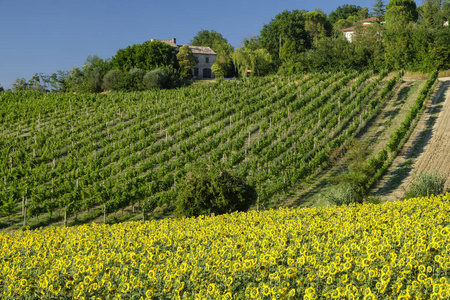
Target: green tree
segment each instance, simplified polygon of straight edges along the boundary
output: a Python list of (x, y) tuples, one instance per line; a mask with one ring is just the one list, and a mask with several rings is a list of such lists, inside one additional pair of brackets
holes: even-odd
[(211, 69), (215, 74), (217, 78), (221, 78), (225, 77), (226, 72), (224, 68), (223, 68), (221, 64), (218, 64), (217, 62), (212, 65)]
[(209, 47), (215, 51), (216, 52), (220, 50), (224, 45), (228, 45), (232, 52), (232, 48), (231, 46), (223, 36), (219, 33), (213, 30), (209, 31), (207, 30), (200, 30), (190, 43), (191, 46), (198, 46)]
[(375, 0), (375, 4), (373, 6), (373, 11), (371, 15), (373, 17), (375, 17), (379, 19), (379, 21), (382, 21), (384, 17), (386, 11), (384, 1), (382, 0)]
[(378, 21), (370, 26), (363, 26), (359, 21), (355, 28), (352, 43), (351, 43), (354, 48), (353, 61), (354, 65), (359, 69), (371, 68), (377, 70), (384, 68), (384, 61), (385, 51), (382, 39), (384, 28)]
[(191, 216), (206, 215), (213, 213), (218, 214), (222, 214), (237, 211), (246, 211), (252, 203), (256, 202), (257, 196), (256, 190), (242, 179), (216, 166), (197, 166), (190, 170), (187, 174), (184, 181), (178, 187), (180, 191), (177, 198), (177, 211), (179, 215), (191, 217)]
[(165, 70), (161, 69), (155, 69), (146, 73), (143, 79), (144, 86), (148, 89), (160, 89), (168, 87), (169, 75)]
[(295, 60), (299, 55), (295, 46), (295, 43), (292, 41), (288, 39), (286, 39), (283, 44), (281, 48), (280, 59), (284, 62)]
[(221, 34), (213, 30), (210, 31), (206, 30), (200, 30), (190, 43), (190, 45), (194, 46), (198, 46), (209, 47), (217, 54), (215, 64), (218, 66), (214, 67), (220, 72), (224, 72), (223, 77), (230, 77), (235, 75), (235, 70), (232, 59), (233, 48)]
[(245, 77), (248, 70), (251, 70), (251, 76), (260, 76), (267, 75), (269, 71), (270, 67), (270, 63), (272, 62), (272, 57), (266, 49), (259, 49), (253, 50), (249, 48), (242, 47), (234, 51), (233, 56), (233, 60), (234, 64), (238, 69), (241, 76)]
[(109, 62), (102, 59), (96, 55), (90, 56), (86, 59), (86, 63), (83, 66), (81, 70), (85, 81), (91, 92), (102, 92), (102, 82), (103, 78), (110, 68), (109, 66)]
[(280, 61), (281, 57), (281, 48), (284, 42), (288, 40), (295, 45), (296, 53), (300, 53), (311, 47), (310, 36), (308, 32), (305, 28), (305, 10), (298, 10), (288, 11), (286, 10), (281, 13), (276, 15), (274, 19), (271, 20), (269, 24), (265, 24), (260, 32), (258, 39), (260, 47), (266, 49), (271, 56), (273, 61), (276, 62)]
[(99, 57), (95, 55), (87, 57), (85, 64), (81, 68), (75, 67), (70, 71), (64, 79), (64, 84), (67, 89), (72, 91), (79, 92), (102, 92), (102, 84), (103, 78), (110, 68), (110, 63), (108, 60), (104, 60)]
[(195, 68), (198, 64), (199, 62), (192, 52), (192, 50), (186, 44), (179, 49), (179, 51), (176, 56), (178, 60), (178, 63), (181, 69), (181, 71), (180, 69), (182, 79), (186, 79), (187, 80), (192, 79), (193, 74), (192, 73), (192, 68)]
[(15, 91), (27, 90), (28, 88), (28, 83), (25, 78), (17, 78), (12, 84), (12, 90)]
[(385, 26), (386, 32), (384, 40), (386, 49), (385, 56), (386, 62), (388, 67), (398, 69), (407, 68), (414, 60), (414, 50), (412, 47), (412, 35), (414, 22), (416, 22), (418, 17), (417, 7), (413, 0), (391, 0), (387, 6), (385, 18), (386, 22)]
[(107, 90), (111, 90), (115, 91), (124, 90), (128, 89), (129, 84), (127, 76), (127, 74), (122, 72), (118, 70), (111, 70), (104, 76), (103, 81), (103, 86), (102, 84), (103, 89)]
[(442, 4), (442, 0), (425, 0), (423, 4), (418, 8), (419, 16), (418, 23), (423, 26), (427, 28), (431, 28), (435, 29), (438, 26), (442, 26), (443, 21), (442, 17), (440, 13)]
[(279, 71), (280, 74), (291, 74), (301, 72), (322, 72), (324, 71), (329, 72), (342, 71), (357, 68), (354, 64), (354, 45), (348, 42), (342, 34), (337, 37), (328, 37), (319, 40), (317, 45), (312, 49), (305, 52), (298, 56), (295, 61), (289, 61), (282, 66)]
[(386, 26), (392, 26), (398, 24), (407, 25), (412, 22), (416, 22), (418, 18), (418, 13), (416, 4), (414, 0), (391, 0), (386, 8)]
[(310, 12), (305, 13), (305, 29), (309, 32), (311, 37), (313, 40), (314, 45), (317, 45), (318, 38), (323, 38), (331, 35), (332, 26), (328, 19), (327, 15), (319, 9), (315, 10)]
[(349, 188), (353, 197), (355, 202), (362, 203), (367, 197), (368, 190), (367, 185), (370, 179), (373, 175), (373, 168), (368, 168), (367, 160), (370, 153), (370, 150), (368, 146), (358, 141), (351, 141), (341, 166), (342, 170), (339, 175), (333, 178), (333, 181), (337, 182), (341, 187)]
[(129, 90), (138, 91), (143, 90), (145, 89), (145, 85), (143, 83), (143, 79), (146, 73), (144, 70), (136, 68), (132, 68), (128, 73), (128, 81), (129, 85), (128, 88)]
[(177, 49), (165, 43), (158, 41), (147, 41), (141, 44), (136, 44), (123, 49), (119, 49), (116, 54), (111, 60), (111, 68), (120, 70), (126, 72), (134, 68), (138, 68), (145, 71), (149, 71), (163, 66), (172, 65), (177, 67), (176, 50)]
[(342, 6), (338, 6), (338, 8), (330, 13), (328, 17), (331, 24), (334, 24), (340, 20), (345, 20), (349, 18), (351, 16), (358, 16), (358, 19), (361, 15), (361, 11), (364, 10), (362, 7), (356, 5), (352, 5), (346, 4)]

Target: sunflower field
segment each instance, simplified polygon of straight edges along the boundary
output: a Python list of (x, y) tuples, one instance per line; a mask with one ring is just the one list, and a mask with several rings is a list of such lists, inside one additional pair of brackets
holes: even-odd
[(282, 208), (275, 210), (242, 212), (222, 215), (105, 225), (93, 224), (75, 227), (51, 227), (40, 229), (0, 233), (0, 298), (5, 299), (448, 299), (450, 295), (450, 194), (422, 198), (416, 198), (379, 205), (370, 204), (308, 208)]

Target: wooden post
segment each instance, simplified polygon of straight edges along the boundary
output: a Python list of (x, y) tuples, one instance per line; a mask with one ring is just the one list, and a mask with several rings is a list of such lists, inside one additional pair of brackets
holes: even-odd
[(65, 206), (64, 219), (64, 226), (67, 227), (67, 205)]
[(26, 224), (27, 208), (26, 206), (27, 204), (27, 198), (25, 198), (24, 209), (24, 221), (23, 225), (25, 228)]

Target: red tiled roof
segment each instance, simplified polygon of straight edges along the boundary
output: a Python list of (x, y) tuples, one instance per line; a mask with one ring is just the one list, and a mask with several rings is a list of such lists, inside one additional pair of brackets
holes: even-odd
[(358, 21), (360, 22), (373, 22), (378, 20), (380, 18), (374, 17), (373, 18), (369, 18)]
[[(351, 27), (343, 29), (342, 29), (339, 31), (345, 32), (350, 31), (354, 31), (355, 29), (355, 27)], [(371, 26), (373, 24), (362, 24), (363, 27)]]

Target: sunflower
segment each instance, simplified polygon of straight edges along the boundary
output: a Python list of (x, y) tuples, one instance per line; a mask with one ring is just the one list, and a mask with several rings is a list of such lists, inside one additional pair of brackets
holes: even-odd
[(271, 292), (271, 290), (269, 286), (265, 284), (264, 283), (261, 289), (261, 293), (265, 296), (268, 296)]
[(357, 280), (361, 282), (363, 282), (365, 279), (365, 275), (361, 273), (357, 275)]
[(213, 295), (215, 291), (216, 290), (215, 285), (216, 284), (212, 283), (208, 285), (207, 290), (207, 291), (209, 295)]
[(259, 293), (259, 292), (258, 288), (251, 288), (250, 293), (250, 297), (253, 298), (253, 299), (258, 297)]

